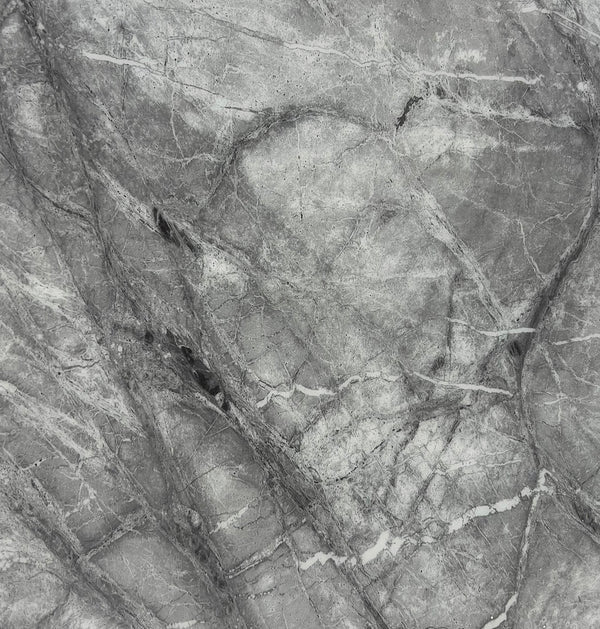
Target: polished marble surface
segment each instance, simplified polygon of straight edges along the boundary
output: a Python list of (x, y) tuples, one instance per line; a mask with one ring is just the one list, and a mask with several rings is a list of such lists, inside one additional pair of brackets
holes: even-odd
[(291, 629), (586, 629), (600, 626), (600, 250), (598, 183), (600, 5), (594, 0), (262, 0), (0, 0), (0, 409), (0, 627), (8, 629), (200, 628)]

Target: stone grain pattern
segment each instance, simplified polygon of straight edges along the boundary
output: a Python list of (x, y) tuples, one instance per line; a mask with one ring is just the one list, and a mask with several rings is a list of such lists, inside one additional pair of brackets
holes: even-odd
[(221, 629), (492, 629), (496, 627), (582, 629), (600, 626), (600, 348), (599, 117), (600, 10), (595, 0), (410, 0), (406, 2), (349, 0), (0, 0), (0, 627), (8, 629), (206, 628)]

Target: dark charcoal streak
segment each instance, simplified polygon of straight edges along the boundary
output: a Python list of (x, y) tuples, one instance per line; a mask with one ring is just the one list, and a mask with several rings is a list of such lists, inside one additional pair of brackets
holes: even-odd
[(179, 242), (173, 235), (173, 231), (168, 221), (166, 221), (161, 213), (160, 213), (155, 206), (153, 209), (153, 217), (158, 228), (161, 234), (166, 240), (170, 241), (179, 246)]
[(183, 244), (191, 251), (195, 252), (194, 244), (184, 231), (168, 221), (160, 211), (155, 206), (153, 209), (153, 218), (158, 229), (163, 238), (179, 247)]
[(405, 124), (407, 117), (411, 111), (414, 106), (424, 99), (422, 96), (411, 96), (408, 100), (401, 115), (397, 119), (395, 127), (398, 129)]
[(169, 349), (180, 352), (186, 364), (186, 368), (189, 367), (194, 380), (203, 391), (214, 397), (220, 393), (223, 393), (221, 385), (218, 378), (198, 356), (194, 352), (191, 348), (181, 343), (169, 329), (166, 333), (167, 342)]

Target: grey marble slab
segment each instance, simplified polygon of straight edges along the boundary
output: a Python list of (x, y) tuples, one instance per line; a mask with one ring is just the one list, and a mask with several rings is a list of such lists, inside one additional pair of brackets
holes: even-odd
[(0, 0), (0, 628), (5, 629), (188, 629), (592, 629), (600, 626), (600, 250), (598, 181), (600, 4), (588, 0)]

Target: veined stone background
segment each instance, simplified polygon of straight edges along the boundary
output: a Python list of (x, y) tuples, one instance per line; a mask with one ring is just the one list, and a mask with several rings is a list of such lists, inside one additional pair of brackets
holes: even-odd
[(600, 3), (592, 0), (0, 0), (0, 627), (4, 629), (591, 629), (600, 627), (600, 287), (599, 172)]

